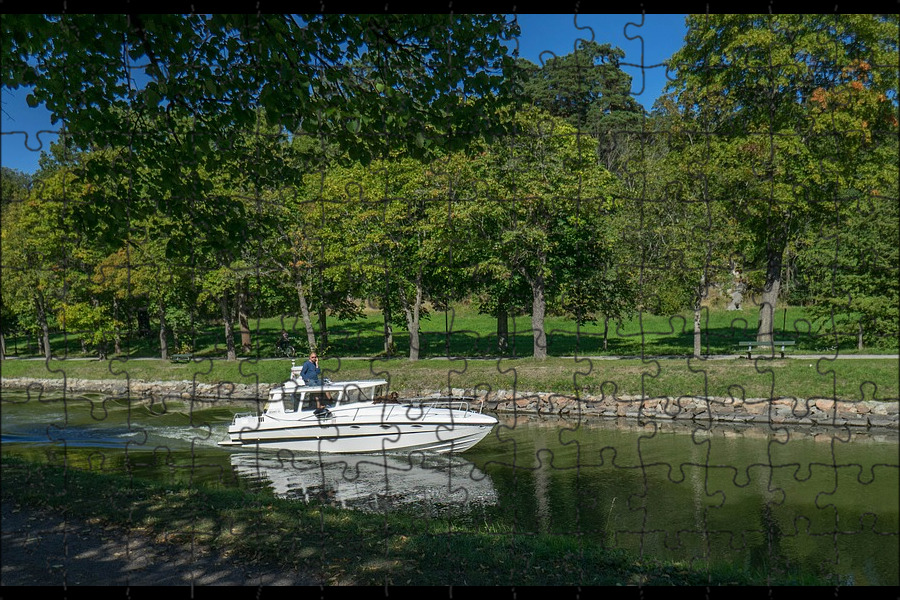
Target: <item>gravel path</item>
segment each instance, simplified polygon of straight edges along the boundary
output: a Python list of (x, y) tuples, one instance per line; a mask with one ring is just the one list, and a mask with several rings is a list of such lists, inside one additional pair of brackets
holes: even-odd
[[(2, 571), (0, 582), (1, 586), (206, 586), (215, 585), (272, 586), (318, 585), (306, 574), (275, 571), (259, 565), (238, 564), (230, 558), (219, 556), (194, 548), (152, 540), (139, 533), (77, 520), (66, 520), (62, 516), (43, 512), (37, 512), (2, 503)], [(6, 595), (0, 590), (0, 598)]]

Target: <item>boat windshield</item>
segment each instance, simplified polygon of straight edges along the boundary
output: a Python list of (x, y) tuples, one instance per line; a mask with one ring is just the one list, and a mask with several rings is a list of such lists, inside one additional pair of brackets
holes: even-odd
[(304, 392), (299, 390), (289, 394), (285, 394), (282, 400), (284, 412), (311, 411), (317, 407), (316, 398), (320, 394), (312, 392)]
[(333, 407), (337, 404), (368, 403), (384, 395), (387, 387), (384, 383), (378, 385), (353, 383), (343, 386), (343, 390), (339, 391), (340, 385), (320, 390), (315, 388), (299, 387), (283, 394), (280, 398), (283, 412), (288, 413), (300, 411), (304, 412), (314, 410), (320, 402), (324, 405)]
[(349, 386), (345, 389), (345, 394), (342, 400), (342, 403), (368, 402), (383, 394), (383, 385), (369, 387)]

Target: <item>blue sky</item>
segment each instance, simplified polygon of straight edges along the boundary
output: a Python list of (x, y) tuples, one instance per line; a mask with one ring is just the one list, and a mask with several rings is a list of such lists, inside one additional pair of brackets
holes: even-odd
[(601, 43), (609, 43), (622, 49), (625, 53), (625, 71), (633, 77), (632, 91), (636, 99), (649, 110), (666, 84), (666, 69), (660, 65), (681, 47), (686, 30), (685, 15), (677, 14), (652, 15), (626, 14), (601, 15), (597, 14), (574, 15), (570, 14), (517, 15), (522, 32), (519, 41), (519, 55), (539, 65), (554, 55), (560, 56), (571, 53), (579, 39), (591, 40)]
[[(656, 15), (624, 14), (603, 15), (545, 14), (517, 15), (522, 32), (518, 41), (519, 55), (539, 65), (554, 55), (560, 56), (572, 52), (578, 39), (592, 40), (617, 46), (625, 52), (625, 71), (633, 77), (632, 90), (636, 98), (648, 111), (666, 84), (666, 70), (660, 64), (667, 59), (681, 46), (685, 32), (684, 15)], [(29, 108), (25, 101), (27, 91), (21, 88), (14, 91), (2, 89), (2, 118), (0, 124), (0, 164), (29, 173), (36, 171), (40, 147), (47, 147), (55, 139), (49, 113), (41, 107)]]

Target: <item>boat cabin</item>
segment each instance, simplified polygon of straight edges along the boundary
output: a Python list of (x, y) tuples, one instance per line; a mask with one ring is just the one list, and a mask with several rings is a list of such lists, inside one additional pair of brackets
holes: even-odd
[(271, 389), (268, 403), (265, 409), (267, 413), (302, 413), (314, 411), (318, 405), (317, 399), (322, 398), (322, 404), (330, 408), (343, 405), (362, 403), (372, 403), (375, 399), (384, 397), (387, 390), (387, 380), (363, 380), (334, 383), (329, 382), (318, 386), (306, 386), (300, 376), (300, 367), (292, 367), (291, 378), (280, 386)]

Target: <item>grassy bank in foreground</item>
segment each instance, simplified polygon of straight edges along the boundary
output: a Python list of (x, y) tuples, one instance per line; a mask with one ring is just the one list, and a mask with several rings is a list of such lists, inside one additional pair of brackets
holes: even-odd
[[(652, 361), (551, 358), (540, 363), (531, 359), (457, 360), (430, 360), (411, 362), (404, 359), (345, 360), (327, 359), (322, 362), (324, 374), (334, 380), (387, 377), (393, 390), (415, 393), (461, 388), (470, 393), (475, 390), (516, 390), (520, 392), (551, 392), (563, 394), (673, 396), (705, 396), (758, 398), (779, 397), (816, 398), (836, 398), (849, 401), (872, 400), (897, 402), (898, 396), (898, 359), (813, 360), (793, 359), (754, 361), (743, 359), (707, 361), (702, 360), (670, 359)], [(159, 381), (184, 380), (206, 383), (232, 382), (248, 384), (282, 382), (288, 374), (291, 362), (284, 360), (252, 360), (228, 361), (207, 359), (187, 364), (173, 364), (166, 361), (150, 359), (93, 361), (74, 360), (34, 361), (8, 360), (2, 363), (2, 377), (110, 379)]]
[(749, 572), (727, 565), (704, 569), (678, 562), (660, 562), (604, 547), (602, 542), (579, 536), (517, 535), (505, 515), (482, 511), (446, 518), (424, 518), (419, 509), (403, 514), (368, 514), (277, 498), (271, 492), (163, 485), (130, 477), (33, 464), (5, 455), (2, 464), (2, 501), (36, 510), (65, 511), (70, 518), (95, 519), (100, 523), (127, 528), (133, 533), (166, 538), (174, 543), (197, 544), (236, 558), (307, 573), (326, 584), (349, 585), (720, 585), (823, 585), (825, 581), (790, 573)]

